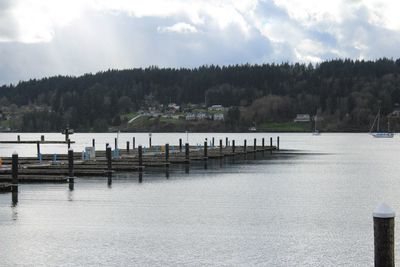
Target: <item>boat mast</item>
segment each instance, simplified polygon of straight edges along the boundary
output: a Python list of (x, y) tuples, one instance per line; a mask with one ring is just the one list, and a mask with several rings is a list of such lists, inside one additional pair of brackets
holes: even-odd
[(315, 115), (314, 118), (314, 132), (318, 131), (317, 130), (317, 126), (316, 128), (317, 124), (317, 115)]
[(380, 118), (380, 108), (378, 109), (377, 124), (377, 132), (379, 132)]

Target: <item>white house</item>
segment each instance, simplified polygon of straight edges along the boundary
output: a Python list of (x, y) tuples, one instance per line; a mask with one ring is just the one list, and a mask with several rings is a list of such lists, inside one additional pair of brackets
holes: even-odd
[(217, 113), (213, 115), (213, 120), (218, 121), (223, 121), (224, 119), (224, 114), (222, 113)]
[(209, 109), (207, 110), (212, 111), (224, 111), (224, 107), (221, 105), (213, 105), (207, 108)]
[(294, 122), (310, 122), (310, 115), (308, 114), (297, 114), (296, 119), (295, 117)]
[(207, 114), (203, 112), (200, 112), (196, 114), (196, 118), (199, 120), (205, 120), (209, 117), (208, 116)]
[(187, 113), (185, 119), (188, 120), (196, 120), (196, 114), (194, 113)]

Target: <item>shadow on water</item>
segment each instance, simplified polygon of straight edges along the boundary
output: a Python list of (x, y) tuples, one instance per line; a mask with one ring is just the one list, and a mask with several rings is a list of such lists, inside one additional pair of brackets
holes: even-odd
[[(150, 183), (168, 180), (175, 180), (188, 178), (190, 175), (199, 174), (215, 174), (230, 173), (234, 168), (241, 167), (248, 165), (262, 165), (278, 163), (280, 164), (284, 161), (293, 162), (289, 160), (307, 155), (317, 155), (319, 153), (309, 153), (305, 151), (284, 150), (272, 153), (266, 151), (254, 153), (250, 152), (227, 157), (204, 160), (193, 161), (189, 164), (172, 164), (162, 167), (155, 167), (144, 169), (143, 171), (127, 173), (127, 172), (113, 173), (112, 177), (109, 177), (107, 184), (110, 189), (113, 182), (120, 181), (130, 181), (138, 183)], [(93, 178), (99, 180), (105, 178)], [(320, 155), (324, 155), (321, 152)]]

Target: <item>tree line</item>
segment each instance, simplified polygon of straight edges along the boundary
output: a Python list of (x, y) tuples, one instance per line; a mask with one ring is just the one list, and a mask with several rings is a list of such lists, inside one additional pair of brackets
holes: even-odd
[(3, 107), (13, 105), (19, 107), (24, 106), (43, 107), (39, 110), (33, 108), (28, 112), (22, 113), (15, 127), (22, 131), (58, 131), (67, 124), (77, 130), (86, 131), (103, 130), (112, 125), (119, 126), (122, 114), (137, 111), (145, 106), (149, 97), (156, 103), (166, 105), (173, 102), (179, 105), (204, 103), (208, 106), (219, 104), (232, 109), (227, 112), (225, 123), (226, 129), (239, 130), (244, 127), (265, 122), (283, 122), (293, 120), (297, 113), (317, 114), (324, 119), (323, 126), (325, 130), (336, 131), (364, 131), (368, 129), (372, 119), (380, 109), (383, 115), (389, 115), (400, 101), (400, 60), (384, 58), (372, 61), (342, 59), (326, 61), (316, 65), (295, 63), (220, 66), (212, 65), (195, 68), (161, 68), (155, 67), (120, 70), (109, 70), (92, 74), (86, 74), (80, 77), (60, 76), (22, 81), (15, 85), (4, 85), (0, 87), (0, 103)]

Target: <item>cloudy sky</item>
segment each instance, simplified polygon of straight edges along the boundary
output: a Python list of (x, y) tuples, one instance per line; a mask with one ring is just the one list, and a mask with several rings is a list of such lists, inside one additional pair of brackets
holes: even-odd
[(163, 67), (194, 67), (206, 64), (231, 64), (277, 62), (316, 62), (334, 58), (375, 59), (381, 57), (400, 58), (400, 1), (394, 0), (228, 0), (148, 0), (144, 1), (128, 0), (0, 0), (0, 84), (17, 82), (23, 80), (53, 75), (80, 75), (84, 73), (116, 68), (120, 69), (156, 65)]

